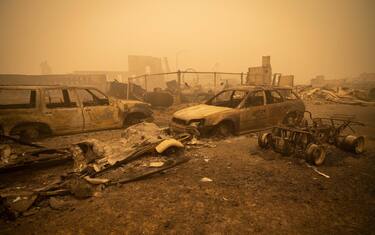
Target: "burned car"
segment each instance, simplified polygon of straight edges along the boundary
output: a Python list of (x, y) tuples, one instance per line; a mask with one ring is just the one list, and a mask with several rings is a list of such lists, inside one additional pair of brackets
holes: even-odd
[(280, 122), (287, 122), (295, 117), (297, 113), (304, 112), (305, 106), (301, 99), (290, 89), (286, 88), (279, 88), (260, 86), (241, 86), (241, 87), (226, 89), (220, 92), (205, 103), (180, 110), (174, 113), (170, 123), (170, 127), (173, 132), (187, 132), (198, 135), (206, 135), (214, 134), (220, 136), (227, 136), (233, 134), (241, 134), (265, 129), (275, 125)]
[(137, 122), (142, 119), (151, 117), (152, 113), (149, 104), (137, 101), (127, 100), (123, 100), (111, 98), (95, 88), (85, 87), (47, 86), (0, 86), (0, 132), (4, 135), (17, 135), (26, 140), (32, 140), (44, 136), (68, 134), (113, 128), (119, 128)]

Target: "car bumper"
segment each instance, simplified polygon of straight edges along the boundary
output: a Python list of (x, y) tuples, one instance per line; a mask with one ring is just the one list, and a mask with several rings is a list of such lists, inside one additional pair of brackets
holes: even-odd
[(174, 122), (170, 122), (169, 126), (171, 131), (175, 133), (187, 133), (198, 136), (206, 135), (213, 128), (204, 126), (202, 127), (197, 127), (188, 125), (184, 125), (178, 124)]

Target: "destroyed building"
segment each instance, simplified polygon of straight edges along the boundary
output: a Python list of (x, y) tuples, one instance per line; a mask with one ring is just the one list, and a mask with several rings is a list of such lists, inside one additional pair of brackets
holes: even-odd
[(251, 85), (270, 85), (271, 83), (272, 73), (272, 69), (270, 61), (270, 56), (263, 56), (262, 59), (262, 66), (254, 67), (249, 67), (248, 70), (248, 75), (246, 80), (246, 84)]
[(350, 77), (338, 79), (326, 79), (325, 76), (321, 75), (315, 77), (315, 78), (311, 79), (311, 83), (310, 83), (312, 87), (325, 87), (329, 88), (344, 87), (348, 87), (358, 89), (363, 89), (370, 90), (375, 87), (375, 73), (363, 73), (355, 77)]
[[(74, 71), (74, 74), (81, 75), (100, 75), (105, 77), (106, 81), (105, 91), (110, 95), (119, 98), (141, 99), (140, 98), (146, 90), (152, 91), (156, 88), (166, 88), (163, 73), (170, 72), (168, 61), (166, 57), (161, 58), (149, 56), (128, 55), (128, 71), (109, 71), (87, 70)], [(129, 78), (131, 81), (132, 86), (128, 88)], [(146, 77), (142, 75), (151, 75)], [(126, 94), (129, 92), (129, 96)]]
[(327, 88), (329, 87), (331, 88), (340, 86), (340, 84), (344, 82), (343, 80), (335, 79), (327, 80), (324, 75), (319, 75), (312, 79), (310, 83), (312, 87), (316, 88), (327, 87)]
[(282, 75), (280, 78), (279, 84), (277, 85), (282, 86), (290, 86), (290, 87), (294, 86), (294, 75)]
[[(149, 92), (156, 88), (165, 88), (165, 84), (164, 75), (159, 73), (163, 73), (169, 71), (169, 67), (167, 58), (162, 59), (157, 57), (148, 56), (128, 55), (128, 63), (129, 73), (132, 77), (148, 74), (161, 74), (159, 75), (154, 75), (145, 81), (142, 82), (148, 82), (144, 85)], [(142, 81), (139, 81), (134, 81), (140, 85)]]
[(367, 100), (375, 100), (375, 73), (363, 73), (356, 77), (351, 77), (339, 79), (327, 79), (322, 75), (316, 76), (315, 78), (311, 79), (311, 83), (310, 83), (313, 88), (324, 88), (334, 90), (340, 92), (346, 90), (346, 93), (350, 92), (355, 93), (358, 98), (358, 93), (361, 93), (360, 98)]
[(92, 70), (94, 71), (87, 70), (83, 70), (81, 71), (75, 71), (72, 73), (79, 75), (103, 75), (105, 76), (107, 81), (115, 81), (127, 83), (128, 82), (128, 78), (130, 75), (128, 71), (100, 71)]
[(272, 77), (272, 84), (273, 86), (284, 87), (293, 87), (294, 85), (294, 75), (283, 75), (280, 73), (274, 73)]
[(75, 71), (74, 74), (83, 75), (98, 75), (105, 76), (106, 80), (106, 87), (105, 92), (109, 95), (117, 98), (126, 99), (136, 99), (137, 94), (139, 95), (137, 96), (142, 96), (143, 92), (145, 92), (143, 88), (142, 88), (138, 85), (133, 84), (131, 88), (131, 92), (129, 91), (130, 94), (128, 96), (128, 85), (130, 74), (128, 71)]

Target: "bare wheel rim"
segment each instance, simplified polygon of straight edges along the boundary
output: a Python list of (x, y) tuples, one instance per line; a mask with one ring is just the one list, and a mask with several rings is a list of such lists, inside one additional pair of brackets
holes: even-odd
[(268, 142), (268, 134), (263, 134), (262, 136), (262, 140), (264, 147), (267, 147), (269, 143)]
[(261, 134), (258, 138), (258, 145), (263, 148), (268, 148), (270, 144), (269, 142), (270, 134), (268, 133), (265, 133)]
[(220, 125), (220, 133), (225, 136), (228, 136), (230, 133), (228, 126), (227, 128), (226, 125)]
[(362, 137), (358, 137), (356, 141), (354, 151), (355, 149), (355, 153), (359, 154), (364, 152), (364, 138), (361, 136)]
[(315, 149), (312, 153), (313, 161), (315, 165), (320, 165), (324, 162), (325, 158), (325, 150), (323, 148), (319, 147)]
[(315, 144), (311, 144), (307, 147), (306, 151), (307, 159), (305, 159), (309, 161), (313, 164), (316, 165), (320, 165), (324, 162), (326, 155), (325, 149)]
[(216, 135), (217, 135), (221, 136), (226, 137), (231, 135), (231, 131), (227, 124), (221, 123), (223, 124), (219, 124), (218, 128), (217, 126)]
[(36, 128), (30, 127), (28, 128), (27, 128), (21, 131), (20, 136), (20, 138), (27, 141), (31, 141), (36, 139), (39, 138), (39, 132)]

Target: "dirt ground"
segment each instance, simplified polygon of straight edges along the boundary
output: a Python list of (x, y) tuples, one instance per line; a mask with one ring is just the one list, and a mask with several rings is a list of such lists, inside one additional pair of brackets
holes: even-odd
[[(58, 210), (50, 208), (47, 203), (41, 204), (35, 214), (18, 218), (14, 221), (0, 221), (0, 234), (374, 234), (375, 228), (375, 107), (324, 104), (320, 105), (307, 104), (307, 109), (312, 111), (316, 116), (330, 115), (336, 113), (355, 114), (358, 120), (366, 123), (366, 127), (358, 129), (360, 134), (367, 136), (367, 150), (365, 154), (358, 156), (330, 147), (326, 163), (318, 169), (331, 177), (326, 178), (316, 173), (300, 159), (282, 156), (272, 152), (259, 149), (255, 135), (238, 136), (222, 140), (212, 141), (211, 146), (187, 149), (184, 153), (192, 159), (186, 163), (157, 176), (124, 185), (104, 188), (89, 199), (79, 200), (69, 196), (59, 197), (65, 204)], [(39, 170), (19, 172), (0, 176), (0, 188), (11, 185), (20, 188), (29, 183), (40, 184), (52, 180), (69, 169), (71, 165), (63, 165), (57, 167)], [(121, 129), (77, 135), (57, 137), (45, 140), (44, 144), (51, 146), (61, 146), (90, 137), (101, 139), (116, 138), (120, 135)], [(155, 122), (163, 126), (167, 125), (170, 115), (175, 109), (155, 110)], [(208, 177), (213, 182), (201, 182), (202, 177)]]

